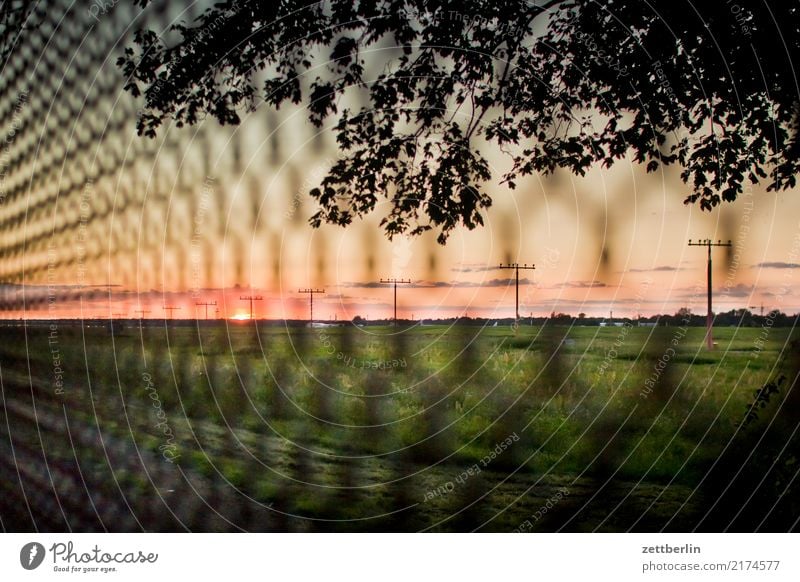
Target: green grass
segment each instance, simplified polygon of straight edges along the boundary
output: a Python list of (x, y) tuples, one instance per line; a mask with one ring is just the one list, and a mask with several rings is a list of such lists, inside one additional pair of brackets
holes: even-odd
[[(358, 516), (358, 508), (343, 505), (335, 496), (353, 486), (371, 488), (361, 502), (365, 511), (380, 512), (393, 502), (388, 493), (395, 471), (420, 473), (419, 477), (404, 484), (404, 495), (419, 500), (425, 487), (484, 459), (511, 433), (520, 438), (489, 462), (481, 482), (501, 482), (505, 475), (575, 479), (611, 474), (615, 480), (694, 487), (732, 437), (756, 391), (772, 377), (789, 338), (789, 330), (771, 329), (762, 348), (757, 348), (761, 328), (716, 328), (716, 350), (704, 350), (704, 329), (690, 328), (683, 338), (678, 328), (521, 327), (515, 335), (511, 329), (429, 326), (398, 332), (392, 328), (258, 329), (236, 326), (227, 328), (132, 328), (113, 338), (103, 331), (61, 330), (60, 346), (67, 387), (64, 399), (74, 416), (157, 454), (165, 438), (155, 427), (155, 410), (141, 377), (149, 373), (181, 456), (181, 467), (209, 479), (221, 478), (264, 503), (291, 496), (291, 510), (315, 517)], [(45, 330), (28, 329), (26, 341), (8, 341), (2, 351), (3, 372), (25, 372), (20, 364), (30, 362), (32, 376), (46, 394), (53, 368)], [(650, 393), (643, 390), (669, 349), (669, 362)]]

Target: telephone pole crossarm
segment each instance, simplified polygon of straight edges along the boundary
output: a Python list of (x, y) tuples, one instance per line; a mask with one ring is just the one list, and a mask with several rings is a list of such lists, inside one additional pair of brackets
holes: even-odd
[(217, 302), (216, 300), (212, 302), (197, 302), (196, 301), (195, 306), (204, 306), (205, 308), (205, 319), (208, 320), (208, 307), (212, 306), (216, 307), (217, 306)]
[(397, 284), (410, 284), (412, 280), (408, 279), (404, 279), (390, 278), (384, 279), (380, 279), (380, 283), (392, 284), (394, 289), (394, 306), (393, 325), (397, 326)]
[(732, 247), (732, 241), (723, 242), (719, 240), (715, 242), (710, 239), (703, 239), (694, 242), (690, 238), (688, 246), (699, 246), (707, 248), (707, 304), (706, 343), (709, 350), (713, 350), (713, 322), (712, 299), (712, 262), (711, 251), (712, 247)]
[(313, 325), (313, 298), (315, 294), (323, 294), (325, 293), (324, 289), (304, 288), (306, 289), (300, 289), (298, 293), (304, 294), (308, 294), (310, 297), (310, 318), (309, 323)]
[(255, 318), (253, 302), (256, 301), (262, 301), (263, 297), (259, 295), (248, 295), (246, 296), (240, 296), (240, 300), (249, 301), (249, 308), (250, 306), (249, 316), (250, 320), (254, 320)]
[(515, 273), (516, 303), (515, 304), (515, 323), (519, 320), (519, 271), (522, 270), (535, 270), (535, 264), (528, 265), (526, 264), (513, 263), (505, 264), (501, 263), (497, 268), (502, 269), (513, 269)]
[(164, 305), (163, 308), (169, 315), (169, 319), (173, 319), (174, 315), (174, 311), (179, 310), (180, 310), (180, 307), (172, 306), (168, 306)]

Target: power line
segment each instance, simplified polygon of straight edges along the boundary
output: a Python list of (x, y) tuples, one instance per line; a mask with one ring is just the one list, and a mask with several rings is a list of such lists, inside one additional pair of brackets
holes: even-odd
[(394, 290), (394, 312), (393, 323), (396, 327), (397, 323), (397, 287), (398, 283), (403, 284), (411, 284), (411, 279), (405, 279), (389, 278), (387, 279), (380, 279), (380, 283), (388, 283), (393, 284)]
[(259, 295), (249, 295), (247, 296), (240, 296), (240, 300), (249, 301), (250, 311), (250, 318), (251, 320), (255, 319), (253, 301), (262, 301), (263, 297)]
[(307, 289), (300, 289), (299, 293), (305, 294), (309, 294), (310, 298), (310, 323), (313, 324), (313, 296), (316, 294), (325, 293), (325, 291), (321, 289), (305, 288)]
[(525, 264), (521, 265), (518, 263), (511, 263), (505, 265), (501, 263), (497, 268), (502, 269), (514, 269), (515, 273), (516, 289), (515, 318), (515, 322), (519, 320), (519, 270), (535, 270), (535, 265), (530, 265)]
[(146, 310), (141, 309), (133, 311), (140, 314), (139, 322), (140, 324), (140, 332), (142, 331), (143, 325), (143, 320), (145, 315), (150, 313), (150, 310)]
[(212, 302), (197, 302), (196, 301), (195, 306), (204, 306), (205, 308), (205, 319), (208, 320), (208, 307), (211, 306), (217, 307), (217, 302), (216, 300)]
[(732, 247), (730, 239), (726, 244), (719, 240), (715, 243), (710, 239), (705, 239), (694, 242), (690, 239), (689, 246), (707, 246), (707, 311), (706, 335), (707, 349), (713, 350), (713, 323), (712, 300), (712, 268), (711, 247)]
[(182, 309), (180, 307), (172, 306), (163, 306), (164, 311), (168, 312), (169, 316), (169, 320), (174, 318), (174, 311)]

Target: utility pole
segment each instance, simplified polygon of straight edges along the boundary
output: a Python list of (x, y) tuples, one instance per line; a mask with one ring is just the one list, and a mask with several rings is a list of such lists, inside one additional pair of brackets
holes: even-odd
[(139, 310), (135, 310), (135, 313), (139, 313), (140, 315), (139, 321), (140, 325), (140, 332), (142, 332), (143, 324), (143, 320), (145, 315), (150, 313), (150, 310), (146, 310), (140, 309)]
[(515, 273), (516, 288), (515, 321), (516, 323), (519, 319), (519, 269), (528, 270), (534, 270), (536, 265), (526, 265), (528, 264), (521, 265), (518, 263), (511, 263), (505, 265), (501, 263), (497, 268), (502, 269), (514, 269)]
[(169, 315), (169, 319), (173, 319), (174, 317), (174, 311), (179, 310), (180, 310), (180, 307), (170, 306), (163, 306), (163, 308)]
[(216, 299), (215, 301), (211, 302), (196, 302), (195, 305), (198, 306), (204, 306), (205, 308), (205, 319), (208, 320), (208, 306), (212, 306), (216, 307), (217, 303)]
[(690, 239), (689, 246), (703, 246), (707, 247), (707, 327), (706, 335), (707, 349), (713, 350), (713, 324), (712, 301), (712, 268), (711, 247), (732, 247), (730, 239), (726, 244), (719, 240), (715, 243), (710, 239), (705, 239), (694, 242)]
[(380, 283), (386, 283), (393, 284), (394, 290), (394, 308), (393, 325), (396, 326), (397, 324), (397, 287), (398, 283), (403, 284), (409, 284), (411, 283), (410, 279), (405, 279), (389, 278), (387, 279), (380, 279)]
[(255, 319), (254, 315), (254, 311), (253, 302), (256, 301), (262, 301), (263, 297), (259, 295), (248, 295), (246, 296), (240, 296), (240, 300), (249, 301), (250, 311), (250, 319), (253, 320)]
[(313, 324), (313, 298), (314, 294), (326, 293), (321, 289), (305, 288), (307, 289), (300, 289), (299, 293), (305, 294), (309, 294), (310, 298), (310, 323)]

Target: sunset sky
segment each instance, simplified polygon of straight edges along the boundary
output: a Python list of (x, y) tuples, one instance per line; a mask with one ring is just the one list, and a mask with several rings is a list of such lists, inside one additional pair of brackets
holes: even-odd
[[(369, 219), (344, 228), (311, 229), (306, 220), (316, 211), (307, 191), (318, 185), (339, 153), (334, 141), (334, 119), (320, 130), (311, 126), (300, 106), (271, 110), (260, 106), (236, 127), (221, 127), (210, 119), (191, 127), (165, 126), (155, 141), (135, 135), (137, 101), (123, 90), (115, 58), (124, 42), (95, 33), (94, 42), (79, 55), (98, 64), (93, 78), (78, 75), (73, 62), (58, 55), (18, 67), (25, 71), (8, 90), (6, 160), (28, 160), (4, 169), (3, 187), (23, 192), (0, 203), (0, 220), (14, 226), (2, 232), (0, 274), (4, 318), (139, 317), (137, 310), (147, 310), (150, 318), (165, 318), (164, 306), (176, 306), (175, 318), (204, 317), (204, 309), (194, 303), (218, 301), (219, 317), (248, 317), (249, 305), (240, 296), (263, 295), (255, 307), (258, 318), (307, 318), (308, 297), (297, 292), (304, 287), (324, 288), (327, 293), (315, 297), (315, 317), (323, 319), (389, 318), (392, 312), (392, 290), (378, 280), (395, 276), (413, 280), (398, 290), (399, 317), (416, 319), (458, 316), (511, 317), (514, 312), (513, 272), (494, 268), (510, 261), (537, 265), (521, 275), (520, 313), (540, 316), (555, 312), (626, 316), (673, 313), (683, 306), (705, 314), (705, 249), (686, 246), (689, 239), (732, 239), (733, 251), (714, 250), (715, 310), (751, 307), (800, 312), (797, 282), (800, 245), (800, 196), (797, 190), (774, 194), (755, 187), (735, 202), (709, 212), (682, 204), (687, 192), (674, 167), (647, 174), (642, 167), (622, 159), (610, 169), (597, 168), (581, 179), (565, 172), (521, 180), (513, 192), (498, 184), (509, 160), (490, 147), (483, 150), (496, 176), (487, 186), (494, 202), (481, 229), (454, 231), (445, 247), (435, 243), (436, 234), (388, 241), (379, 226), (381, 203)], [(34, 78), (48, 66), (47, 75), (73, 77), (73, 83), (60, 85), (57, 95), (43, 95)], [(79, 116), (69, 112), (82, 103)]]
[[(672, 171), (646, 175), (640, 167), (622, 164), (577, 180), (568, 174), (522, 183), (515, 192), (495, 187), (495, 206), (487, 213), (485, 229), (455, 231), (445, 247), (435, 244), (434, 235), (388, 241), (378, 227), (378, 218), (343, 229), (329, 226), (315, 231), (304, 223), (313, 206), (303, 193), (297, 204), (283, 176), (248, 166), (238, 182), (254, 178), (264, 185), (255, 229), (252, 218), (237, 218), (237, 207), (252, 203), (241, 184), (199, 188), (201, 201), (193, 212), (181, 206), (186, 196), (175, 185), (168, 218), (146, 212), (153, 204), (145, 201), (140, 209), (139, 234), (157, 227), (156, 244), (139, 244), (132, 259), (122, 253), (97, 260), (55, 269), (51, 288), (42, 282), (4, 287), (7, 299), (27, 294), (28, 312), (6, 310), (5, 317), (140, 317), (136, 310), (148, 310), (147, 318), (165, 318), (164, 306), (177, 306), (174, 318), (204, 318), (204, 307), (194, 303), (217, 301), (219, 312), (210, 307), (210, 316), (248, 318), (249, 306), (240, 296), (261, 295), (254, 308), (257, 318), (308, 318), (308, 296), (297, 293), (301, 287), (325, 288), (326, 294), (315, 296), (315, 318), (348, 320), (357, 315), (373, 319), (392, 317), (392, 288), (377, 281), (386, 277), (410, 278), (413, 283), (398, 286), (399, 317), (420, 319), (464, 315), (476, 317), (511, 317), (514, 311), (513, 271), (495, 269), (500, 262), (534, 263), (537, 270), (521, 272), (520, 313), (541, 316), (551, 311), (606, 316), (611, 309), (619, 317), (673, 312), (686, 305), (696, 313), (705, 313), (705, 249), (686, 246), (689, 238), (731, 239), (734, 245), (729, 258), (723, 248), (714, 250), (715, 310), (762, 306), (793, 313), (800, 309), (796, 288), (800, 234), (800, 203), (796, 191), (776, 194), (754, 190), (737, 202), (710, 213), (682, 204), (684, 190)], [(321, 177), (327, 157), (321, 155), (307, 160), (308, 174), (300, 189), (306, 192)], [(227, 225), (215, 210), (218, 196), (225, 199)], [(176, 235), (195, 223), (191, 238)], [(48, 293), (58, 295), (58, 301), (47, 302)]]

